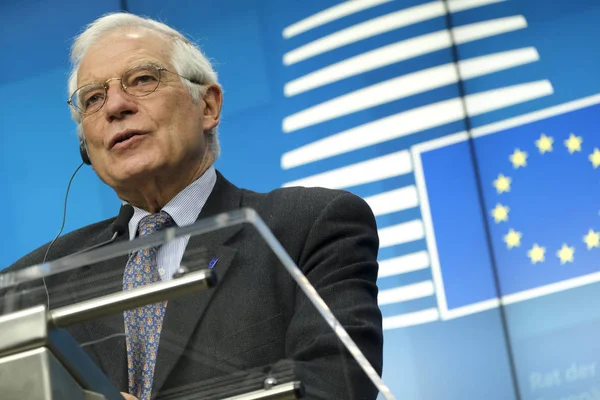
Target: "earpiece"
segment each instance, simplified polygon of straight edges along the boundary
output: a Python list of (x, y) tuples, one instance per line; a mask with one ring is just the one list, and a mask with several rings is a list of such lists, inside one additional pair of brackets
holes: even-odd
[(91, 163), (87, 150), (85, 143), (85, 141), (81, 140), (80, 143), (80, 152), (81, 158), (84, 164), (89, 165), (91, 165)]

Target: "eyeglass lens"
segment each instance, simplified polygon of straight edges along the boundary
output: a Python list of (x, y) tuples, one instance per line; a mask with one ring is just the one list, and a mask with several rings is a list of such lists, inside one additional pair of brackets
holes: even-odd
[[(153, 66), (140, 66), (127, 71), (121, 78), (121, 85), (125, 92), (133, 96), (140, 97), (148, 95), (155, 91), (160, 81), (160, 70)], [(107, 85), (99, 83), (92, 83), (84, 86), (75, 91), (71, 98), (72, 105), (80, 112), (88, 114), (98, 111), (105, 104), (107, 93)]]

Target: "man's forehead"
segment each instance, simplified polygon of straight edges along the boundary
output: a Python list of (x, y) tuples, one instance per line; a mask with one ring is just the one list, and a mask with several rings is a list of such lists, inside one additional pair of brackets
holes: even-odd
[(120, 72), (141, 62), (167, 64), (169, 59), (169, 41), (167, 37), (151, 30), (143, 28), (127, 28), (113, 31), (101, 37), (87, 51), (82, 59), (78, 73), (78, 80), (102, 79), (107, 74)]

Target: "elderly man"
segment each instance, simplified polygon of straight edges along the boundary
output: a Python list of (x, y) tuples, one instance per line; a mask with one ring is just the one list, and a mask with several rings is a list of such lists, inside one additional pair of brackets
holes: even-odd
[[(196, 220), (243, 207), (256, 209), (380, 374), (382, 366), (382, 328), (376, 288), (378, 239), (374, 217), (364, 201), (347, 192), (322, 189), (288, 188), (262, 194), (238, 188), (226, 180), (212, 165), (220, 153), (216, 130), (220, 120), (222, 92), (211, 66), (201, 51), (181, 34), (162, 23), (119, 12), (97, 19), (76, 39), (72, 51), (73, 71), (69, 81), (71, 113), (78, 125), (82, 157), (121, 200), (135, 207), (125, 240), (153, 232), (166, 226), (191, 224)], [(188, 386), (235, 371), (272, 364), (284, 359), (294, 361), (297, 378), (305, 384), (308, 398), (345, 399), (375, 399), (377, 392), (366, 376), (341, 348), (333, 332), (322, 322), (273, 255), (249, 228), (235, 227), (198, 240), (182, 239), (156, 249), (155, 257), (132, 256), (101, 263), (57, 280), (47, 279), (50, 308), (102, 294), (98, 290), (135, 288), (141, 275), (142, 284), (172, 278), (186, 252), (207, 248), (220, 282), (216, 289), (159, 304), (69, 329), (79, 343), (91, 343), (84, 348), (118, 388), (140, 399), (148, 399), (173, 388)], [(59, 258), (110, 239), (112, 218), (80, 229), (59, 239), (49, 252), (49, 259)], [(13, 269), (41, 263), (48, 248), (47, 244), (16, 262)], [(140, 330), (138, 315), (147, 316), (153, 339)]]

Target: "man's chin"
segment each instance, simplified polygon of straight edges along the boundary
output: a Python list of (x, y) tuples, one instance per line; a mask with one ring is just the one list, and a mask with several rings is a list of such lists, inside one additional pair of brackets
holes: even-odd
[(124, 188), (128, 190), (135, 190), (135, 186), (139, 186), (143, 188), (145, 184), (156, 176), (156, 168), (151, 165), (141, 165), (137, 165), (118, 167), (113, 167), (111, 172), (109, 171), (105, 174), (98, 173), (101, 180), (106, 184), (116, 190)]
[(112, 164), (108, 166), (109, 172), (116, 178), (129, 179), (129, 177), (137, 177), (141, 175), (152, 175), (153, 171), (156, 170), (158, 164), (156, 158), (151, 154), (143, 154), (139, 153), (131, 156), (116, 159)]

